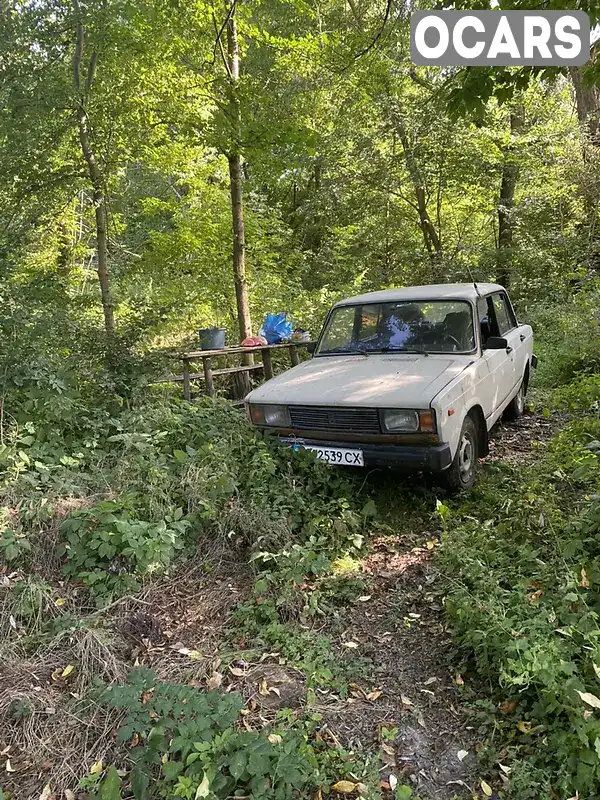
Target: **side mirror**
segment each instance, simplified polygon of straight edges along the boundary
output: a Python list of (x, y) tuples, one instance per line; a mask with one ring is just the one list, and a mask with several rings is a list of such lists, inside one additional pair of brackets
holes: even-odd
[(307, 352), (312, 355), (313, 355), (316, 349), (316, 342), (308, 342), (306, 346)]
[(486, 341), (484, 345), (484, 350), (500, 350), (508, 348), (508, 342), (506, 338), (494, 336), (490, 336)]

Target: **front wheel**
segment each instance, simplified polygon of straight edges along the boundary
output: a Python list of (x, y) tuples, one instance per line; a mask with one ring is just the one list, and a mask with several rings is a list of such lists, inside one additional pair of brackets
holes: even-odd
[(525, 405), (525, 396), (526, 390), (525, 383), (525, 379), (523, 379), (519, 387), (518, 391), (512, 399), (504, 411), (503, 418), (508, 421), (516, 420), (523, 416)]
[(458, 447), (452, 463), (445, 471), (440, 474), (441, 482), (452, 492), (471, 489), (475, 485), (478, 454), (478, 443), (477, 428), (473, 419), (467, 416), (463, 422)]

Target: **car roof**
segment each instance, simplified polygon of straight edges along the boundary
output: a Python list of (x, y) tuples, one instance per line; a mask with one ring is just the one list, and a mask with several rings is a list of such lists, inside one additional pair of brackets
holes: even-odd
[(473, 300), (480, 296), (499, 291), (505, 291), (502, 285), (490, 283), (457, 283), (455, 284), (439, 284), (405, 287), (372, 292), (350, 297), (342, 300), (335, 304), (335, 307), (347, 305), (400, 301), (419, 301), (452, 299), (461, 300)]

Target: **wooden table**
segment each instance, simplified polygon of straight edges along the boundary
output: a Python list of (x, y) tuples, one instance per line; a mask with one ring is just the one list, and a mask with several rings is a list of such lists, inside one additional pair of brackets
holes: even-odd
[[(181, 354), (183, 362), (183, 376), (166, 380), (183, 381), (184, 400), (191, 400), (191, 381), (204, 380), (207, 394), (211, 397), (215, 395), (214, 384), (214, 377), (222, 375), (239, 375), (247, 378), (251, 372), (257, 370), (263, 370), (264, 376), (267, 380), (274, 377), (272, 361), (272, 351), (288, 350), (292, 365), (296, 367), (300, 362), (298, 348), (313, 344), (309, 342), (295, 341), (286, 343), (248, 347), (237, 346), (211, 350), (199, 350)], [(252, 363), (218, 369), (212, 369), (211, 358), (222, 356), (245, 356), (260, 353), (262, 363), (256, 364)], [(191, 373), (190, 364), (195, 361), (202, 361), (203, 373)]]

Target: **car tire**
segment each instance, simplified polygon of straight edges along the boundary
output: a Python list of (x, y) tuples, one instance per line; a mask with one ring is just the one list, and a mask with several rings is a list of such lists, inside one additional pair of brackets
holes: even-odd
[(444, 472), (440, 473), (441, 483), (452, 492), (457, 492), (471, 489), (476, 481), (476, 477), (478, 454), (478, 435), (477, 426), (472, 417), (468, 416), (464, 420), (460, 435), (458, 447), (452, 463)]
[(525, 379), (523, 378), (517, 392), (506, 408), (503, 415), (503, 420), (510, 421), (516, 420), (523, 416), (525, 405), (525, 396), (526, 390)]

